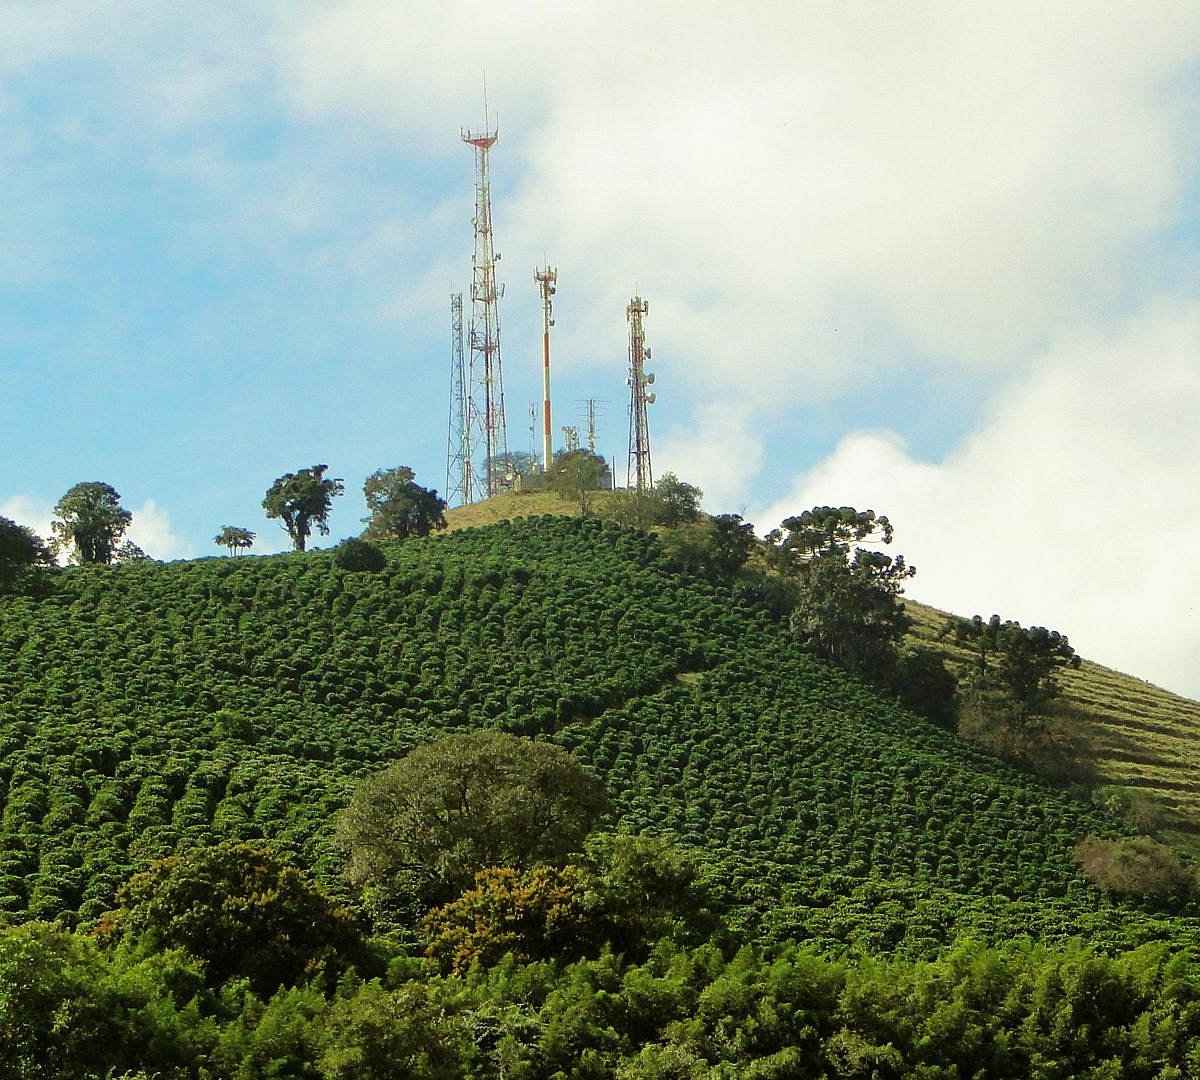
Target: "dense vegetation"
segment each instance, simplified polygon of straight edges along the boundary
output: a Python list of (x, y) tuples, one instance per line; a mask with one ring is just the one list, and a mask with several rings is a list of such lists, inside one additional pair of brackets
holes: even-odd
[[(1197, 973), (1167, 951), (1196, 945), (1197, 911), (1186, 893), (1131, 902), (1091, 884), (1080, 865), (1157, 857), (1108, 803), (1085, 788), (1057, 788), (988, 756), (798, 647), (796, 629), (757, 589), (692, 558), (687, 546), (599, 520), (544, 517), (370, 547), (282, 556), (74, 567), (0, 598), (0, 907), (13, 923), (55, 918), (61, 929), (21, 925), (0, 933), (0, 1015), (30, 1018), (0, 1027), (0, 1076), (39, 1075), (38, 1062), (63, 1062), (57, 1076), (145, 1067), (165, 1075), (206, 1059), (213, 1075), (390, 1075), (368, 1062), (404, 1061), (402, 1076), (620, 1076), (995, 1075), (1184, 1076), (1198, 1060)], [(660, 838), (699, 860), (696, 885), (722, 929), (704, 945), (669, 912), (635, 938), (609, 866), (494, 868), (426, 928), (447, 971), (435, 975), (410, 945), (367, 944), (340, 906), (355, 900), (332, 822), (361, 781), (439, 735), (483, 727), (560, 744), (609, 789), (611, 830)], [(196, 954), (198, 936), (164, 917), (155, 890), (207, 894), (176, 860), (231, 840), (258, 844), (305, 876), (261, 864), (337, 932), (277, 964), (288, 976), (267, 979)], [(529, 932), (479, 936), (479, 915), (518, 911)], [(258, 911), (257, 892), (236, 880), (237, 910)], [(210, 864), (230, 867), (229, 847)]]

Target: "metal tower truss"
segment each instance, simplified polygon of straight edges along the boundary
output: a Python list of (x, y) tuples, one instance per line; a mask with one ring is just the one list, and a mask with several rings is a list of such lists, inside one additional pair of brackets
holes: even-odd
[(511, 467), (508, 452), (500, 344), (499, 298), (503, 295), (503, 286), (496, 282), (496, 264), (501, 257), (494, 249), (492, 228), (488, 153), (497, 140), (498, 132), (486, 130), (482, 133), (461, 132), (461, 138), (475, 149), (475, 187), (474, 246), (469, 345), (467, 427), (470, 458), (474, 472), (471, 501), (497, 494), (511, 486)]
[(542, 451), (544, 470), (549, 470), (552, 463), (552, 438), (550, 382), (550, 328), (554, 325), (553, 312), (553, 296), (556, 292), (557, 270), (547, 264), (543, 269), (535, 269), (535, 281), (538, 285), (542, 299), (543, 321), (543, 443)]
[(645, 346), (643, 319), (648, 315), (648, 303), (636, 295), (627, 306), (627, 318), (630, 327), (629, 348), (629, 375), (626, 381), (630, 391), (629, 408), (629, 433), (627, 475), (627, 487), (641, 493), (653, 489), (653, 477), (647, 411), (647, 406), (656, 402), (656, 393), (646, 391), (654, 382), (654, 374), (645, 371), (644, 364), (651, 356), (651, 350)]
[(448, 505), (455, 506), (472, 502), (474, 486), (468, 423), (467, 375), (463, 347), (463, 295), (459, 293), (450, 296), (451, 315), (450, 405), (445, 496)]

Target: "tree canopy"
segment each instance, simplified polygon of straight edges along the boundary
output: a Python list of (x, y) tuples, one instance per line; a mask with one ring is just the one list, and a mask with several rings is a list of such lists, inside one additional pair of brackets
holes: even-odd
[(119, 493), (110, 484), (99, 482), (82, 482), (75, 485), (64, 494), (54, 508), (56, 517), (51, 526), (55, 535), (54, 544), (57, 551), (68, 553), (70, 560), (80, 564), (108, 565), (112, 563), (125, 533), (132, 521), (132, 513), (121, 506)]
[(367, 526), (363, 536), (370, 540), (399, 539), (428, 536), (430, 532), (447, 527), (444, 515), (446, 504), (435, 491), (416, 484), (414, 471), (405, 465), (392, 468), (378, 470), (367, 478), (364, 484), (364, 496), (370, 515), (362, 519)]
[(793, 560), (805, 560), (839, 552), (848, 554), (852, 543), (879, 543), (890, 544), (894, 530), (886, 516), (878, 515), (872, 510), (859, 511), (852, 507), (818, 506), (783, 521), (780, 528), (766, 538), (776, 544), (782, 554)]
[(546, 488), (579, 505), (581, 514), (586, 515), (590, 513), (595, 499), (595, 492), (604, 489), (608, 468), (603, 457), (585, 449), (571, 449), (558, 452), (546, 473)]
[(46, 543), (30, 529), (0, 515), (0, 586), (11, 584), (23, 570), (34, 567), (49, 565), (53, 562), (53, 555)]
[(322, 535), (328, 535), (330, 531), (327, 521), (333, 498), (344, 493), (343, 480), (325, 478), (328, 465), (318, 464), (277, 478), (267, 492), (262, 504), (268, 518), (281, 520), (282, 526), (290, 537), (294, 551), (305, 551), (314, 524)]
[(1024, 628), (1014, 620), (1001, 621), (1000, 616), (994, 614), (986, 623), (979, 615), (971, 619), (955, 618), (951, 623), (956, 641), (970, 648), (973, 656), (974, 679), (979, 688), (999, 688), (1026, 713), (1041, 712), (1058, 691), (1056, 672), (1065, 667), (1079, 668), (1080, 659), (1064, 634), (1037, 626)]
[(235, 555), (242, 551), (247, 551), (252, 547), (256, 537), (255, 533), (247, 529), (226, 524), (214, 538), (214, 544), (227, 549), (231, 555)]
[(492, 865), (523, 869), (538, 863), (559, 864), (579, 849), (584, 838), (608, 805), (603, 786), (564, 750), (554, 745), (495, 731), (453, 734), (417, 747), (390, 767), (361, 781), (337, 824), (337, 833), (349, 856), (348, 875), (354, 884), (383, 898), (420, 896), (422, 908), (457, 895), (472, 885), (476, 871)]
[(242, 843), (229, 842), (214, 846), (194, 849), (154, 862), (148, 870), (132, 877), (118, 892), (119, 908), (101, 923), (100, 935), (104, 940), (137, 939), (137, 948), (148, 952), (178, 947), (203, 962), (209, 982), (215, 986), (237, 975), (246, 976), (259, 992), (271, 992), (281, 984), (291, 984), (331, 963), (335, 970), (359, 945), (359, 930), (348, 912), (337, 907), (293, 869), (282, 864), (266, 852)]

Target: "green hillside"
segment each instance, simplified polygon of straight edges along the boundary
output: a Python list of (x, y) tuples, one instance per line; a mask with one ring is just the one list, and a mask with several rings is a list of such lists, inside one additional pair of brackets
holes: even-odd
[(584, 518), (536, 517), (387, 547), (388, 567), (379, 574), (340, 571), (329, 553), (72, 569), (56, 575), (49, 595), (0, 600), (0, 906), (12, 917), (94, 918), (111, 906), (115, 885), (155, 857), (225, 838), (263, 839), (335, 893), (342, 890), (329, 822), (360, 776), (445, 730), (486, 725), (555, 739), (592, 767), (612, 790), (619, 829), (659, 832), (703, 853), (735, 927), (758, 936), (811, 938), (823, 945), (929, 951), (965, 927), (991, 938), (1026, 932), (1051, 940), (1087, 933), (1100, 947), (1162, 937), (1191, 942), (1196, 926), (1190, 910), (1167, 919), (1106, 901), (1077, 873), (1069, 851), (1086, 834), (1117, 835), (1127, 827), (1083, 793), (1061, 792), (975, 753), (951, 735), (882, 700), (838, 671), (797, 653), (770, 614), (732, 589), (675, 573), (651, 536)]
[[(1062, 692), (1057, 707), (1071, 722), (1078, 741), (1078, 757), (1096, 786), (1107, 786), (1141, 828), (1163, 835), (1180, 846), (1200, 853), (1200, 702), (1178, 696), (1142, 680), (1085, 660), (1079, 669), (1064, 668), (1059, 677)], [(961, 650), (940, 634), (948, 615), (922, 604), (906, 600), (906, 609), (914, 621), (913, 638), (937, 649), (950, 658), (962, 660)]]

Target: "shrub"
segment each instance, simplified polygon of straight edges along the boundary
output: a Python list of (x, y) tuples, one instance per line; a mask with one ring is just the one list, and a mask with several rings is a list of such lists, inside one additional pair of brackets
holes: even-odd
[(339, 543), (333, 553), (334, 564), (343, 570), (355, 572), (379, 573), (387, 567), (387, 558), (374, 543), (358, 538), (347, 538)]
[(1172, 849), (1145, 836), (1112, 840), (1090, 837), (1075, 846), (1073, 856), (1086, 876), (1103, 891), (1115, 896), (1165, 898), (1190, 892), (1195, 884), (1195, 876)]

